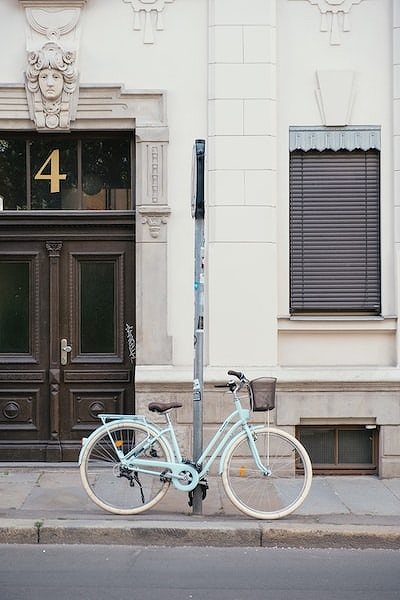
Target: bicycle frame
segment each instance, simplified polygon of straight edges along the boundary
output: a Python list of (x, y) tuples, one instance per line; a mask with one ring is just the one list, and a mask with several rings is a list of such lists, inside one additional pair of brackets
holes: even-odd
[[(206, 475), (217, 457), (221, 454), (219, 466), (219, 474), (222, 473), (225, 456), (230, 446), (243, 431), (247, 434), (250, 450), (257, 465), (265, 475), (269, 475), (269, 468), (261, 464), (251, 433), (262, 427), (262, 425), (254, 426), (248, 424), (250, 410), (242, 408), (239, 396), (234, 392), (233, 397), (235, 409), (224, 421), (217, 430), (199, 458), (196, 464), (183, 459), (173, 425), (167, 412), (165, 416), (167, 425), (161, 428), (147, 421), (145, 416), (134, 415), (130, 416), (124, 415), (100, 414), (99, 418), (103, 421), (103, 428), (107, 433), (110, 422), (135, 422), (146, 426), (151, 434), (137, 446), (125, 454), (117, 447), (110, 433), (109, 437), (122, 466), (139, 472), (171, 479), (174, 486), (181, 491), (192, 491), (198, 484), (200, 479)], [(163, 462), (147, 459), (137, 458), (137, 454), (147, 450), (159, 439), (163, 440), (169, 451), (171, 458), (171, 462)], [(79, 465), (86, 444), (90, 437), (84, 442), (79, 459)]]

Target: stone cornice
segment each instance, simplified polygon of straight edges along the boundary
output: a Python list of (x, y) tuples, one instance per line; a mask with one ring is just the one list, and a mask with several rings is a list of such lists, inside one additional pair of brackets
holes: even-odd
[[(138, 128), (138, 134), (142, 141), (155, 139), (164, 141), (168, 140), (168, 130), (166, 122), (166, 92), (156, 90), (152, 91), (128, 91), (118, 85), (85, 85), (80, 87), (76, 119), (70, 129), (115, 129), (117, 122), (121, 124), (121, 128)], [(0, 87), (0, 115), (1, 127), (6, 130), (22, 130), (33, 129), (33, 123), (30, 119), (28, 105), (25, 89), (22, 85), (7, 84)]]
[(82, 8), (86, 4), (87, 0), (18, 0), (20, 4), (23, 8), (40, 8), (45, 10), (55, 8), (59, 9), (78, 8)]

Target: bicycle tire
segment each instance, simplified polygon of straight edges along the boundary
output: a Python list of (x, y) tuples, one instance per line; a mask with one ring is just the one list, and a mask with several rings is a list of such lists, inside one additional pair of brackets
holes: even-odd
[(247, 515), (259, 519), (276, 519), (286, 516), (296, 510), (304, 501), (310, 490), (312, 478), (312, 466), (307, 452), (298, 440), (286, 432), (275, 428), (265, 427), (258, 429), (253, 429), (252, 434), (261, 462), (269, 470), (267, 475), (258, 468), (250, 451), (248, 438), (246, 432), (239, 436), (228, 449), (223, 466), (222, 479), (225, 491), (231, 502), (240, 510)]
[[(109, 425), (106, 429), (102, 427), (88, 442), (82, 456), (80, 471), (82, 484), (90, 499), (97, 505), (107, 511), (115, 514), (124, 515), (139, 514), (151, 508), (161, 500), (168, 490), (170, 481), (160, 478), (160, 469), (156, 467), (153, 474), (140, 473), (123, 469), (110, 438), (122, 448), (125, 454), (131, 450), (148, 436), (154, 435), (153, 431), (146, 426), (140, 423), (125, 421), (119, 421)], [(140, 454), (140, 458), (149, 458), (166, 462), (171, 462), (171, 457), (168, 447), (160, 437), (149, 449)]]

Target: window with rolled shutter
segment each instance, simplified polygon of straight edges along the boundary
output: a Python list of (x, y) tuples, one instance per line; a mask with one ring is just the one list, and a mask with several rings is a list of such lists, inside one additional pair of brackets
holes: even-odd
[(290, 314), (309, 313), (353, 313), (377, 315), (381, 312), (380, 251), (380, 154), (378, 149), (358, 150), (310, 150), (296, 149), (290, 153)]

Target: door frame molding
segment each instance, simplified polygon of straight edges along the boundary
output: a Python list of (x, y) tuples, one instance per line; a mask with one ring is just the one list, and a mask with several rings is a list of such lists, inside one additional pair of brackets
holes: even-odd
[[(136, 178), (136, 328), (137, 365), (168, 365), (172, 363), (172, 338), (168, 335), (167, 322), (168, 309), (167, 304), (167, 227), (170, 214), (167, 197), (167, 151), (169, 139), (166, 105), (166, 91), (159, 90), (141, 91), (127, 91), (120, 85), (88, 85), (80, 87), (76, 118), (71, 124), (71, 131), (78, 131), (135, 130)], [(30, 118), (26, 93), (24, 85), (2, 85), (0, 89), (0, 131), (35, 131), (34, 124)]]

